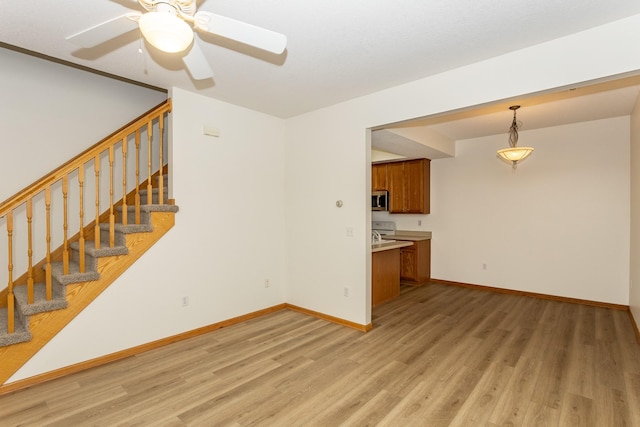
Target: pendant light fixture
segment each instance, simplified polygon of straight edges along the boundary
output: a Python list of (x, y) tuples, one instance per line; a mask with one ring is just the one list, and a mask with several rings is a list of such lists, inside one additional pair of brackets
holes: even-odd
[(512, 124), (509, 129), (509, 148), (502, 149), (497, 151), (499, 158), (511, 163), (514, 171), (516, 170), (518, 162), (520, 162), (527, 158), (534, 150), (532, 147), (517, 147), (519, 125), (516, 118), (516, 112), (520, 107), (519, 105), (515, 105), (508, 108), (514, 112)]

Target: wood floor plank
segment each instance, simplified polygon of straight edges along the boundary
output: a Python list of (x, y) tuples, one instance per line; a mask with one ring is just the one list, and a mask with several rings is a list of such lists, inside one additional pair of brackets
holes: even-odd
[(628, 403), (632, 403), (634, 400), (627, 401), (626, 391), (613, 389), (599, 388), (596, 394), (596, 398), (592, 400), (593, 404), (591, 419), (594, 425), (603, 425), (620, 426), (635, 425), (632, 421), (632, 415), (630, 411), (630, 407)]
[(150, 426), (347, 426), (543, 426), (640, 426), (640, 351), (627, 312), (432, 283), (419, 287), (401, 286), (401, 296), (372, 310), (373, 330), (366, 334), (293, 311), (284, 310), (33, 387), (0, 397), (0, 426)]
[(596, 398), (594, 394), (596, 387), (594, 383), (596, 376), (596, 367), (595, 350), (593, 345), (588, 345), (582, 344), (580, 339), (577, 339), (572, 350), (567, 368), (567, 381), (566, 392), (592, 399)]
[(515, 369), (501, 361), (494, 361), (487, 369), (476, 386), (472, 388), (468, 398), (456, 413), (451, 422), (452, 425), (483, 425), (487, 423), (498, 402), (499, 397), (503, 394)]
[(543, 403), (531, 402), (527, 409), (522, 425), (528, 427), (547, 427), (552, 426), (565, 427), (560, 422), (560, 410), (544, 405)]
[(625, 380), (626, 406), (629, 412), (630, 425), (640, 425), (640, 404), (637, 403), (640, 402), (640, 374), (630, 373), (625, 373)]
[[(592, 400), (585, 397), (572, 394), (568, 394), (564, 400), (563, 406), (560, 413), (560, 423), (561, 425), (581, 427), (582, 426), (587, 427), (595, 425), (594, 409)], [(617, 426), (621, 424), (613, 424)]]
[(514, 369), (512, 374), (504, 387), (504, 391), (498, 396), (498, 400), (495, 407), (490, 416), (490, 421), (499, 425), (520, 426), (524, 425), (525, 416), (532, 399), (537, 379), (540, 374), (543, 367), (542, 359), (536, 358), (520, 358)]

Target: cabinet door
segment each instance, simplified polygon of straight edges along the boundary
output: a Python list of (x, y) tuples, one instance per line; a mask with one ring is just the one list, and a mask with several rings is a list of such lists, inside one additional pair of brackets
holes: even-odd
[(405, 195), (404, 212), (409, 213), (429, 213), (429, 168), (430, 164), (428, 160), (423, 159), (404, 162), (404, 185)]
[(372, 174), (371, 178), (372, 180), (372, 191), (384, 190), (388, 190), (387, 185), (387, 163), (381, 164), (372, 164)]
[(389, 192), (390, 201), (389, 208), (389, 213), (417, 213), (426, 214), (430, 213), (430, 160), (426, 159), (413, 160), (388, 163), (386, 170), (387, 188)]
[(400, 278), (404, 280), (417, 281), (418, 279), (417, 269), (418, 263), (416, 250), (412, 246), (407, 248), (401, 248), (400, 255), (401, 260), (400, 263)]
[(404, 211), (405, 188), (404, 183), (404, 162), (396, 162), (387, 164), (387, 182), (389, 194), (389, 213), (403, 213)]

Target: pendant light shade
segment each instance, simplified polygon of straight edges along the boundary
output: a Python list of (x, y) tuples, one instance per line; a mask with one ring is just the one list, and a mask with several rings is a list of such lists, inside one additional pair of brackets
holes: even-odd
[(497, 154), (502, 158), (507, 161), (514, 162), (518, 162), (523, 160), (529, 156), (533, 152), (533, 148), (529, 147), (514, 147), (512, 148), (507, 148), (498, 150)]
[(185, 21), (181, 19), (174, 13), (164, 11), (160, 11), (144, 13), (139, 20), (139, 27), (145, 39), (153, 46), (162, 51), (169, 53), (176, 53), (186, 50), (191, 44), (193, 40), (193, 30)]
[(527, 158), (534, 150), (532, 147), (517, 147), (519, 125), (516, 118), (516, 110), (521, 107), (517, 105), (508, 108), (514, 112), (513, 120), (509, 130), (509, 148), (502, 149), (497, 151), (499, 158), (511, 163), (514, 171), (516, 170), (517, 164)]

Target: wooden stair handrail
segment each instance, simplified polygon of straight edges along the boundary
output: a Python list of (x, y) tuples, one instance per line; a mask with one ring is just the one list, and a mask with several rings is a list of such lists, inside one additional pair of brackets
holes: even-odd
[(91, 160), (102, 152), (106, 146), (114, 142), (118, 142), (130, 134), (136, 131), (137, 128), (155, 118), (171, 111), (171, 98), (167, 100), (148, 111), (139, 117), (103, 139), (80, 154), (7, 199), (0, 204), (0, 218), (3, 217), (14, 208), (25, 202), (51, 185), (78, 168), (78, 165), (83, 164)]

